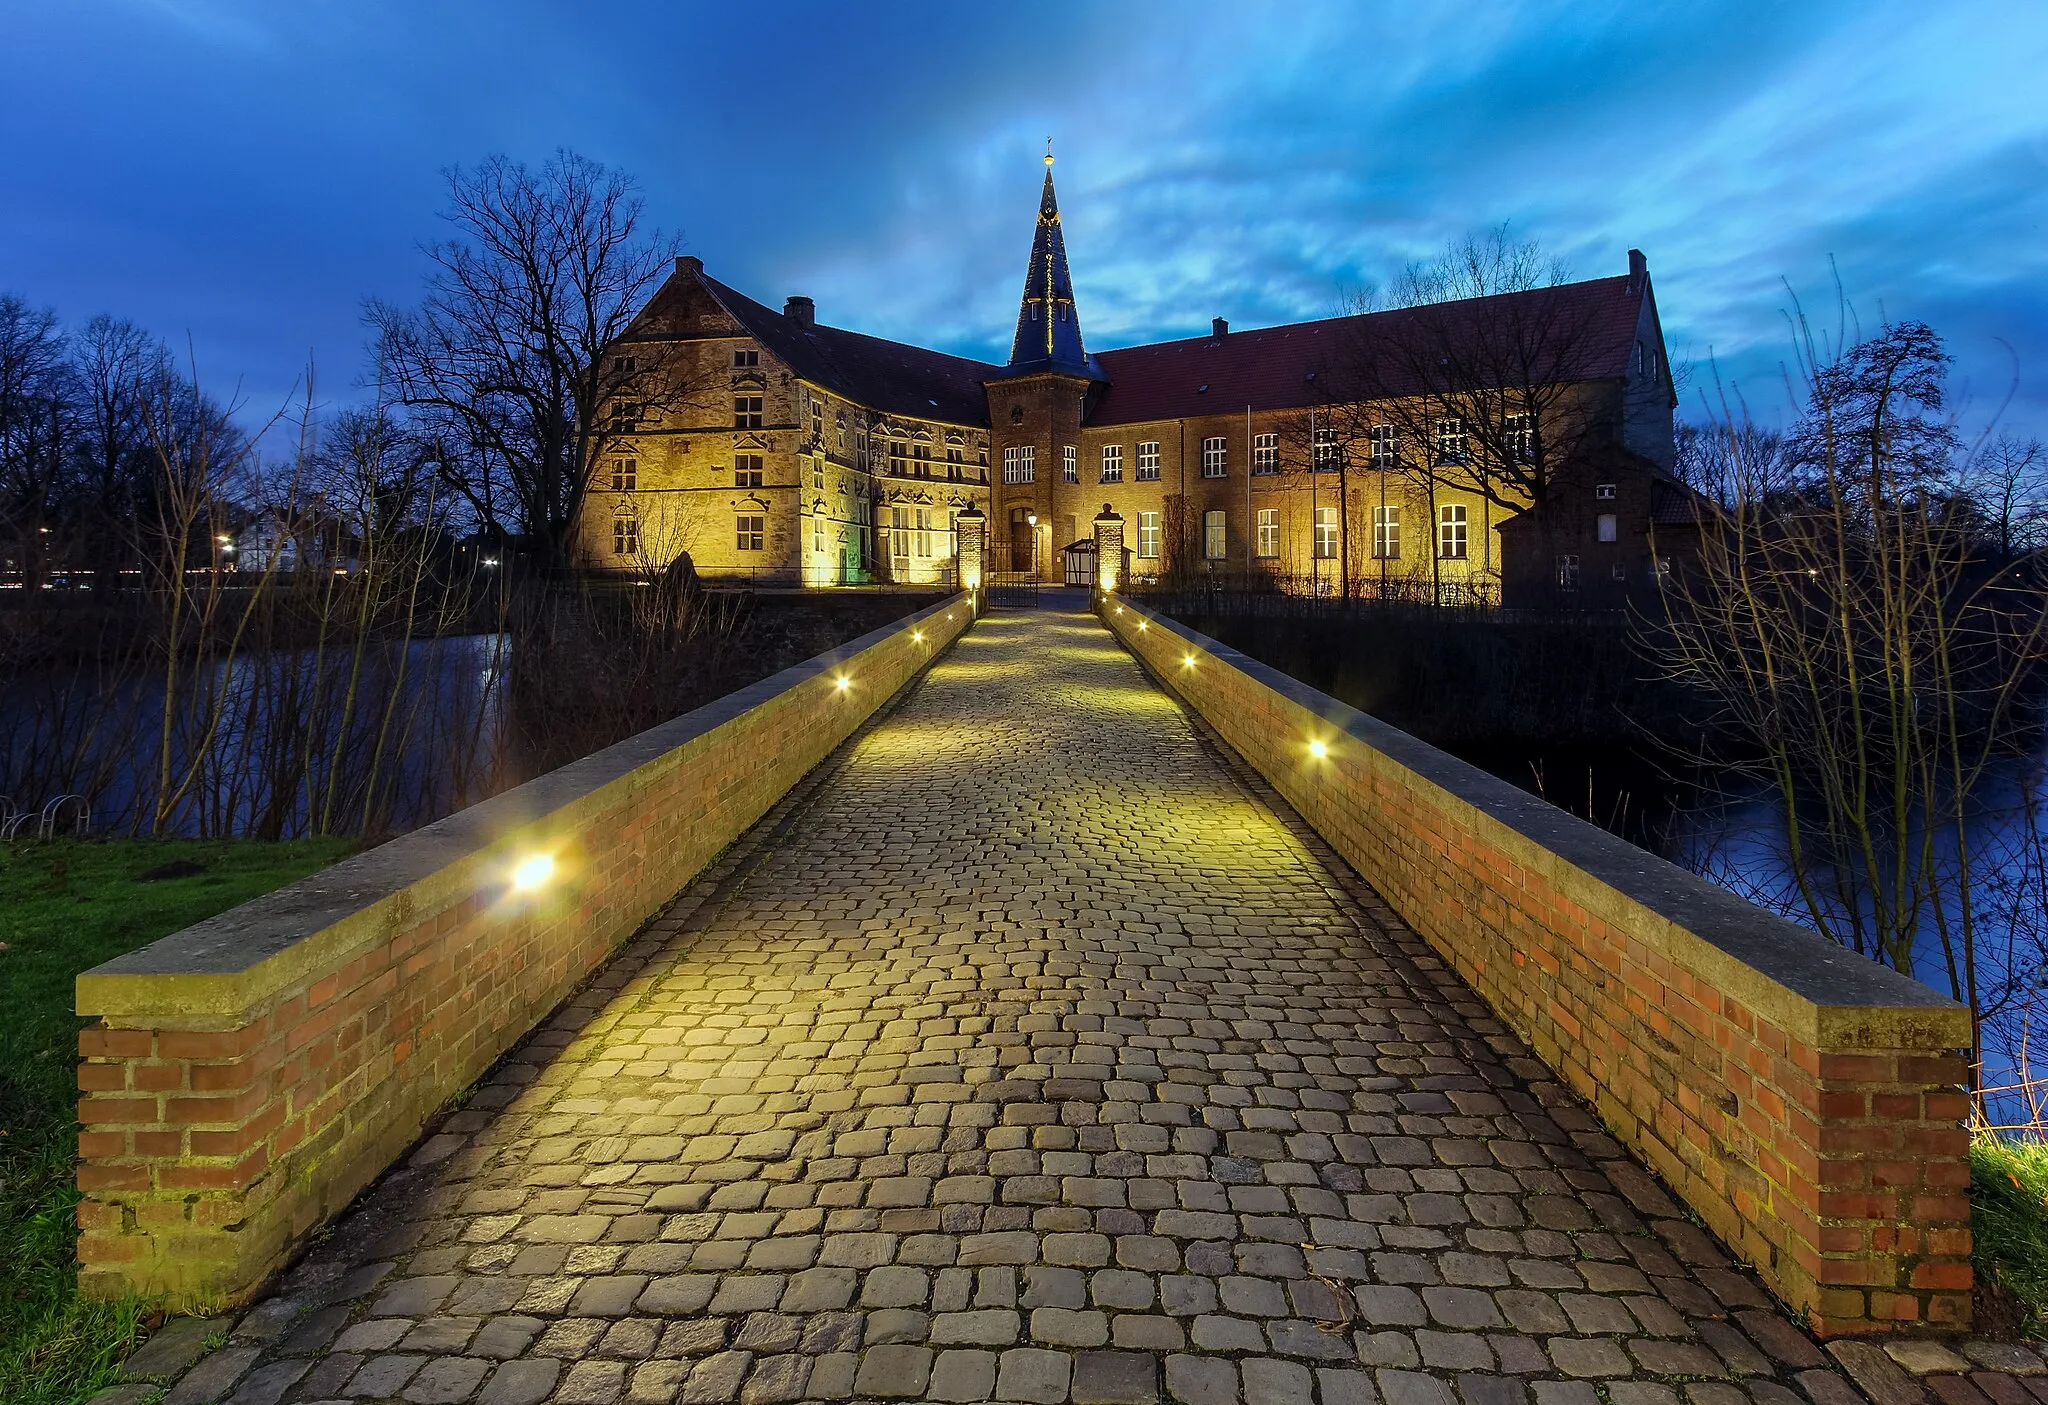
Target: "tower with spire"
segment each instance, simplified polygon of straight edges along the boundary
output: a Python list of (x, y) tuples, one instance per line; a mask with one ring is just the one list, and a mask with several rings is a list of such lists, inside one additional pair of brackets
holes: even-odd
[(989, 400), (992, 457), (1001, 470), (992, 474), (990, 527), (997, 570), (1035, 570), (1041, 579), (1061, 579), (1063, 549), (1084, 531), (1081, 484), (1066, 482), (1066, 459), (1079, 456), (1080, 430), (1090, 393), (1106, 383), (1106, 377), (1084, 347), (1052, 171), (1054, 160), (1048, 140), (1045, 175), (1009, 363), (984, 383)]

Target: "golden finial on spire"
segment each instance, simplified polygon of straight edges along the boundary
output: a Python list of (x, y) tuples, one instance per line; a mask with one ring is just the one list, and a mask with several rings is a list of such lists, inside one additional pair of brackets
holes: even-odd
[(1052, 137), (1048, 135), (1047, 140), (1047, 149), (1044, 158), (1045, 165), (1049, 168), (1054, 164), (1054, 156), (1052, 150)]

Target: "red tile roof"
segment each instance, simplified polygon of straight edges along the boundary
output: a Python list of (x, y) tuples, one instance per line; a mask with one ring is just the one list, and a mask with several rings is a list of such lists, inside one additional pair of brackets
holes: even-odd
[(1633, 347), (1646, 285), (1625, 275), (1517, 293), (1229, 333), (1100, 352), (1096, 357), (1110, 384), (1088, 411), (1088, 425), (1113, 425), (1258, 410), (1305, 408), (1347, 396), (1332, 378), (1353, 386), (1368, 381), (1376, 395), (1418, 393), (1396, 355), (1362, 367), (1358, 359), (1382, 348), (1390, 353), (1409, 337), (1448, 338), (1489, 327), (1569, 327), (1573, 346), (1571, 379), (1600, 379), (1625, 374)]

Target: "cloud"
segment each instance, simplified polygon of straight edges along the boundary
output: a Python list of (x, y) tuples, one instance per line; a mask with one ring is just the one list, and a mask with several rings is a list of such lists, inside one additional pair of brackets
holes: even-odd
[[(1200, 331), (1215, 314), (1245, 326), (1317, 316), (1463, 232), (1509, 219), (1590, 277), (1620, 271), (1630, 246), (1648, 252), (1671, 338), (1755, 386), (1769, 386), (1782, 350), (1786, 279), (1810, 299), (1831, 297), (1833, 267), (1859, 310), (1931, 320), (1949, 335), (1974, 404), (2004, 396), (2014, 352), (2026, 377), (2048, 378), (2043, 322), (2048, 123), (2035, 76), (2048, 66), (2048, 12), (1989, 3), (1552, 3), (1530, 0), (1269, 7), (1199, 3), (747, 8), (618, 3), (597, 16), (526, 0), (470, 11), (376, 3), (278, 8), (218, 0), (157, 0), (168, 26), (117, 25), (133, 6), (84, 3), (41, 19), (0, 19), (25, 77), (0, 102), (26, 215), (0, 226), (0, 264), (46, 301), (135, 312), (169, 334), (185, 329), (254, 384), (288, 384), (311, 346), (328, 367), (354, 367), (361, 295), (405, 296), (418, 274), (414, 242), (436, 234), (437, 169), (499, 148), (529, 159), (566, 144), (638, 173), (655, 214), (728, 280), (766, 300), (810, 292), (825, 320), (990, 358), (1007, 353), (1047, 134), (1055, 136), (1060, 188), (1084, 328), (1097, 348)], [(2011, 414), (2048, 431), (2048, 398), (2027, 379)]]

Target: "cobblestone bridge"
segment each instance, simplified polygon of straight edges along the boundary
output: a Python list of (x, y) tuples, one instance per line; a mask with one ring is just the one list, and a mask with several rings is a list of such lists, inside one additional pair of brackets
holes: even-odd
[[(988, 617), (897, 707), (852, 742), (479, 1088), (472, 1101), (171, 1390), (169, 1401), (655, 1402), (896, 1400), (1309, 1405), (1856, 1405), (1850, 1381), (1637, 1169), (1470, 992), (1249, 775), (1224, 758), (1087, 615), (1046, 611)], [(1874, 1347), (1849, 1347), (1865, 1382), (1921, 1391)], [(151, 1345), (162, 1367), (211, 1328), (189, 1327)], [(2008, 1405), (2031, 1399), (2013, 1377), (1979, 1376)], [(1953, 1372), (1943, 1395), (1975, 1391)]]

